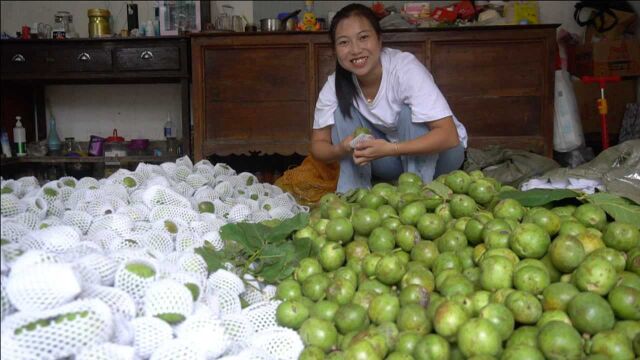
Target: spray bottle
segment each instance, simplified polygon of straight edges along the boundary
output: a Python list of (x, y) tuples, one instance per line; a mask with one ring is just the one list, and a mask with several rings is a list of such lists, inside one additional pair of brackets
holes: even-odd
[(26, 133), (25, 129), (22, 125), (21, 120), (21, 116), (16, 116), (16, 124), (13, 130), (13, 134), (14, 142), (15, 146), (16, 156), (20, 157), (26, 155)]

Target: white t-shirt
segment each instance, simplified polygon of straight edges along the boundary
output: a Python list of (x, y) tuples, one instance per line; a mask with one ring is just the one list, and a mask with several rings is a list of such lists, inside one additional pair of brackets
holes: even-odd
[[(400, 111), (404, 105), (409, 105), (412, 112), (412, 122), (416, 123), (427, 122), (441, 119), (448, 116), (452, 116), (457, 130), (460, 142), (467, 147), (467, 135), (465, 127), (456, 119), (443, 95), (435, 83), (431, 74), (426, 68), (413, 54), (390, 48), (383, 48), (380, 57), (382, 65), (382, 79), (377, 95), (371, 104), (366, 102), (355, 76), (353, 78), (357, 91), (357, 95), (354, 100), (354, 104), (361, 114), (392, 141), (398, 141), (397, 123)], [(335, 72), (328, 78), (320, 93), (316, 104), (313, 128), (319, 129), (335, 124), (334, 113), (338, 107), (338, 103), (335, 90)]]

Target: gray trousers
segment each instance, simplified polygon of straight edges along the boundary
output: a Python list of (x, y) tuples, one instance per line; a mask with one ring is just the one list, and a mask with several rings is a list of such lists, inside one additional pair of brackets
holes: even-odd
[[(395, 181), (402, 172), (413, 172), (420, 175), (424, 182), (429, 182), (438, 176), (460, 168), (464, 160), (464, 145), (460, 145), (437, 154), (389, 157), (384, 157), (373, 161), (369, 164), (361, 166), (355, 164), (351, 155), (340, 159), (340, 173), (336, 191), (343, 193), (354, 188), (371, 188), (372, 177), (388, 182)], [(386, 135), (377, 129), (356, 109), (352, 107), (352, 119), (345, 119), (338, 108), (334, 113), (335, 123), (332, 128), (332, 142), (336, 144), (349, 135), (358, 127), (368, 127), (376, 138), (387, 139)], [(401, 111), (398, 123), (399, 142), (403, 142), (414, 139), (429, 132), (429, 128), (424, 124), (411, 122), (411, 109), (406, 105)]]

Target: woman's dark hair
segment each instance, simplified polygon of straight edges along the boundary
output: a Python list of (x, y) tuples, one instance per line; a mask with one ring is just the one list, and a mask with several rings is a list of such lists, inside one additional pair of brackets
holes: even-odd
[[(336, 92), (339, 108), (345, 118), (351, 118), (351, 114), (350, 110), (357, 92), (356, 87), (352, 79), (352, 74), (341, 66), (336, 59), (335, 84)], [(372, 26), (379, 39), (381, 36), (381, 28), (379, 24), (378, 19), (372, 10), (368, 7), (364, 5), (354, 3), (344, 7), (335, 14), (330, 25), (330, 36), (333, 47), (335, 50), (336, 32), (337, 25), (343, 20), (353, 16), (359, 16), (367, 20)]]

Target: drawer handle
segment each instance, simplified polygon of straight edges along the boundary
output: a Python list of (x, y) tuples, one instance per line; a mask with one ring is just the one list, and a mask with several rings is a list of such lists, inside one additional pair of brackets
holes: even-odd
[(77, 57), (78, 62), (79, 61), (88, 62), (91, 60), (91, 56), (88, 53), (84, 52)]
[(147, 50), (142, 52), (140, 58), (143, 60), (149, 60), (153, 59), (154, 56), (152, 52)]
[(12, 57), (11, 61), (17, 63), (24, 63), (26, 62), (25, 57), (21, 54), (17, 54)]

